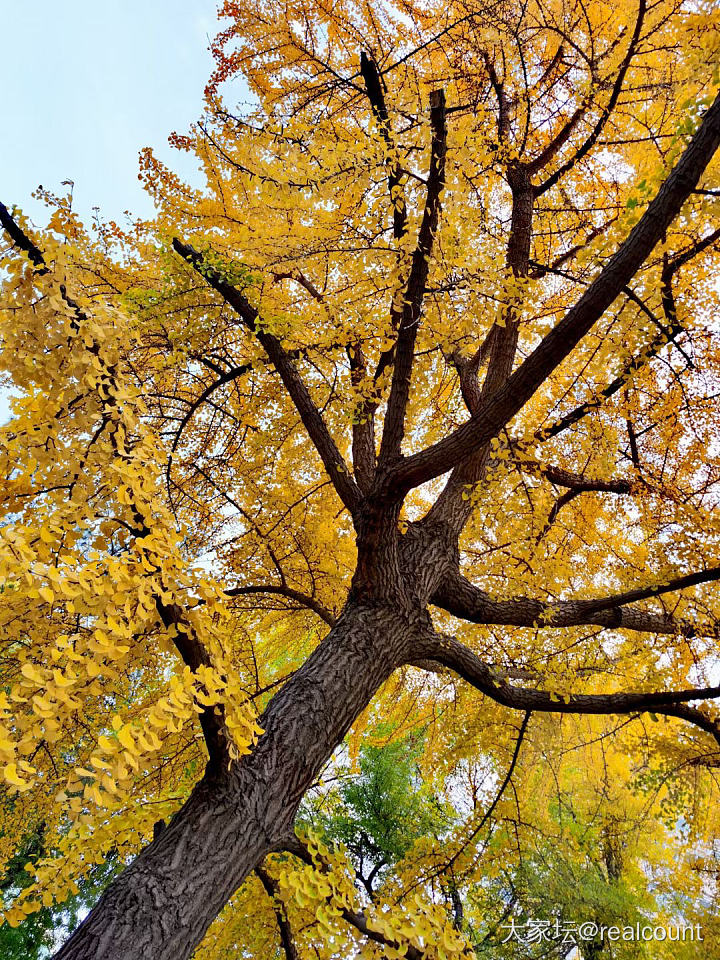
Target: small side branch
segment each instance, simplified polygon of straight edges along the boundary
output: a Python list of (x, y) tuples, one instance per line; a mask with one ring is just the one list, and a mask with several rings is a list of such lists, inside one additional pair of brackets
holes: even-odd
[(720, 229), (717, 229), (704, 238), (674, 257), (664, 254), (661, 275), (661, 301), (667, 324), (658, 327), (659, 332), (644, 349), (631, 358), (619, 375), (612, 380), (597, 396), (582, 403), (554, 423), (538, 432), (535, 439), (542, 441), (552, 438), (577, 423), (628, 384), (636, 372), (642, 368), (669, 342), (675, 343), (678, 336), (684, 329), (677, 315), (673, 286), (673, 279), (677, 271), (692, 259), (711, 247), (720, 240)]
[(286, 585), (261, 584), (257, 585), (242, 586), (231, 588), (225, 591), (226, 596), (235, 597), (265, 594), (282, 596), (310, 610), (331, 627), (335, 625), (337, 621), (331, 612), (313, 597), (309, 596)]
[[(194, 672), (203, 666), (212, 667), (212, 661), (206, 649), (191, 626), (187, 622), (182, 608), (176, 604), (166, 604), (156, 596), (156, 607), (161, 620), (166, 629), (173, 628), (173, 642), (183, 661)], [(223, 762), (227, 760), (229, 754), (224, 725), (224, 712), (221, 707), (217, 713), (213, 707), (205, 707), (200, 714), (199, 718), (208, 751), (210, 766), (217, 770)]]
[(396, 459), (400, 454), (410, 387), (415, 345), (429, 270), (429, 265), (441, 207), (441, 195), (445, 185), (445, 162), (447, 143), (447, 129), (444, 90), (438, 90), (431, 94), (430, 114), (431, 134), (431, 157), (426, 202), (408, 279), (401, 306), (392, 308), (392, 321), (398, 332), (395, 346), (393, 374), (379, 457), (380, 464), (386, 464)]
[(172, 247), (186, 262), (194, 268), (240, 317), (248, 330), (256, 337), (275, 367), (335, 488), (343, 503), (353, 515), (357, 512), (361, 498), (361, 493), (353, 477), (296, 367), (288, 353), (275, 336), (263, 330), (259, 320), (258, 312), (238, 289), (224, 279), (219, 272), (206, 262), (202, 254), (175, 237)]
[(299, 960), (299, 955), (294, 940), (291, 926), (281, 899), (278, 892), (278, 888), (276, 883), (262, 865), (255, 868), (255, 872), (270, 900), (275, 915), (281, 942), (287, 960)]
[[(411, 945), (404, 947), (371, 927), (363, 912), (359, 911), (354, 911), (346, 907), (337, 905), (344, 920), (373, 942), (400, 951), (404, 950), (405, 960), (424, 960), (424, 953)], [(282, 845), (282, 849), (292, 854), (306, 864), (322, 870), (328, 868), (323, 864), (318, 864), (306, 844), (298, 837), (293, 835)], [(327, 898), (331, 900), (332, 894)]]
[[(165, 604), (159, 596), (155, 596), (155, 605), (161, 620), (166, 629), (173, 628), (173, 641), (185, 664), (195, 671), (201, 666), (212, 666), (209, 655), (195, 632), (187, 622), (184, 611), (178, 604)], [(222, 711), (216, 714), (212, 708), (205, 708), (200, 715), (200, 721), (207, 747), (211, 766), (217, 767), (227, 756), (227, 744), (224, 732)], [(42, 252), (17, 223), (4, 205), (0, 204), (0, 222), (13, 240), (14, 244), (26, 253), (40, 275), (46, 275), (49, 270)], [(77, 329), (89, 319), (86, 314), (70, 296), (64, 285), (60, 285), (60, 294), (65, 303), (73, 310), (74, 318), (72, 322)], [(134, 509), (136, 526), (127, 528), (135, 538), (143, 538), (151, 532), (142, 513), (135, 504)], [(87, 349), (100, 359), (101, 366), (105, 368), (105, 374), (112, 383), (115, 377), (113, 368), (107, 366), (101, 358), (98, 342), (92, 342)], [(109, 396), (103, 399), (103, 407), (114, 406), (115, 400)], [(121, 456), (113, 437), (112, 442), (117, 455)]]
[[(379, 124), (383, 138), (389, 151), (394, 149), (390, 127), (389, 117), (385, 100), (381, 79), (374, 60), (362, 50), (360, 72), (364, 81), (367, 94), (374, 114)], [(391, 163), (388, 185), (390, 197), (393, 208), (393, 235), (396, 240), (402, 239), (407, 230), (407, 211), (400, 184), (402, 175), (401, 166), (396, 158)]]
[(623, 478), (615, 479), (607, 479), (587, 477), (554, 465), (546, 465), (533, 461), (521, 461), (518, 465), (521, 471), (546, 477), (553, 485), (564, 487), (577, 492), (605, 492), (621, 494), (627, 494), (632, 492), (633, 486), (629, 480)]
[[(375, 433), (375, 402), (365, 399), (359, 405), (355, 412), (352, 429), (352, 456), (355, 476), (361, 490), (365, 495), (371, 488), (375, 478), (376, 462)], [(361, 343), (357, 341), (347, 347), (352, 387), (361, 391), (365, 388), (367, 369)]]
[(485, 812), (480, 822), (465, 841), (462, 847), (453, 855), (445, 866), (444, 870), (450, 869), (457, 859), (464, 848), (475, 839), (493, 814), (504, 793), (511, 781), (516, 766), (531, 714), (531, 710), (526, 710), (518, 732), (511, 762), (504, 778), (491, 804)]
[(38, 270), (40, 274), (46, 274), (48, 270), (42, 252), (36, 245), (25, 233), (4, 204), (0, 203), (0, 223), (12, 241), (14, 245), (23, 251)]

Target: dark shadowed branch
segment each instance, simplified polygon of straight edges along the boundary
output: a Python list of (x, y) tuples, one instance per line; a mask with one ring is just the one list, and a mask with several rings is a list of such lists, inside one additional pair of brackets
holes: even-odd
[(538, 431), (535, 439), (542, 441), (556, 436), (584, 418), (587, 414), (600, 407), (603, 402), (618, 393), (647, 362), (658, 354), (661, 349), (669, 342), (674, 342), (684, 328), (678, 319), (672, 283), (676, 272), (696, 256), (713, 246), (720, 240), (720, 229), (717, 229), (704, 238), (674, 257), (664, 254), (661, 275), (661, 300), (667, 324), (659, 328), (659, 332), (644, 349), (631, 358), (619, 375), (612, 380), (597, 396), (582, 403), (551, 425)]
[(274, 912), (282, 946), (287, 960), (300, 960), (293, 936), (292, 929), (283, 904), (278, 892), (277, 884), (264, 867), (259, 864), (255, 869), (256, 874), (269, 898)]
[(0, 223), (12, 241), (14, 245), (23, 251), (41, 274), (46, 274), (48, 270), (42, 253), (36, 245), (25, 233), (5, 205), (0, 202)]
[(206, 262), (202, 254), (175, 237), (172, 244), (175, 251), (201, 275), (238, 314), (249, 331), (256, 337), (275, 367), (336, 490), (342, 501), (352, 514), (357, 510), (361, 497), (360, 491), (308, 390), (289, 354), (282, 346), (278, 338), (264, 330), (258, 322), (258, 313), (241, 292), (221, 276), (219, 272)]
[(720, 745), (720, 726), (700, 709), (688, 705), (689, 701), (720, 698), (720, 687), (641, 693), (573, 694), (558, 695), (543, 691), (514, 686), (497, 677), (473, 651), (452, 637), (436, 635), (435, 639), (429, 639), (423, 646), (423, 655), (446, 666), (481, 692), (502, 705), (518, 710), (567, 714), (601, 715), (628, 714), (647, 712), (686, 720), (712, 735)]
[[(361, 66), (360, 70), (372, 108), (389, 152), (393, 150), (393, 145), (388, 112), (385, 101), (381, 78), (373, 59), (362, 50), (361, 55)], [(393, 234), (396, 240), (402, 239), (407, 229), (407, 211), (400, 184), (402, 175), (400, 164), (396, 158), (391, 161), (388, 183), (390, 197), (393, 208)]]
[(439, 219), (442, 191), (445, 184), (445, 159), (447, 143), (447, 132), (444, 90), (438, 90), (431, 94), (430, 114), (431, 134), (431, 157), (426, 202), (408, 278), (401, 305), (392, 307), (392, 323), (398, 330), (395, 348), (393, 374), (379, 456), (381, 464), (390, 462), (399, 456), (404, 430), (414, 356), (414, 349), (426, 286), (435, 235)]

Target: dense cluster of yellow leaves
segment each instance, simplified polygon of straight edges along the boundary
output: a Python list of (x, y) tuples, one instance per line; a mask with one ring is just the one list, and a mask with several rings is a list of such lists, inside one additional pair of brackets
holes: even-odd
[[(50, 247), (45, 255), (53, 258), (53, 270), (40, 278), (21, 261), (8, 267), (4, 358), (8, 372), (23, 390), (12, 402), (14, 415), (0, 437), (6, 519), (1, 531), (0, 569), (3, 630), (3, 691), (1, 695), (0, 761), (5, 787), (3, 804), (8, 813), (22, 810), (19, 829), (41, 821), (61, 853), (38, 865), (37, 884), (24, 890), (7, 915), (11, 923), (74, 888), (74, 880), (110, 849), (136, 850), (162, 814), (172, 811), (191, 785), (184, 771), (204, 754), (193, 723), (201, 709), (228, 702), (227, 728), (232, 734), (236, 754), (247, 751), (259, 733), (252, 708), (232, 672), (223, 641), (227, 612), (218, 601), (219, 588), (198, 570), (189, 570), (181, 548), (182, 535), (157, 493), (163, 453), (141, 421), (147, 409), (119, 360), (133, 335), (122, 312), (93, 304), (87, 312), (66, 294), (64, 251)], [(213, 667), (178, 667), (171, 653), (174, 625), (162, 625), (156, 598), (167, 604), (179, 600), (192, 606), (192, 625), (215, 655)], [(4, 829), (2, 841), (6, 857), (18, 842), (18, 833)], [(180, 766), (164, 779), (162, 766)]]

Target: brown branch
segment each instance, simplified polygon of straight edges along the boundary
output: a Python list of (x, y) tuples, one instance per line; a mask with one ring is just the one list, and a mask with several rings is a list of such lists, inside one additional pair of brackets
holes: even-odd
[(232, 382), (250, 372), (253, 368), (250, 362), (239, 366), (230, 368), (205, 388), (202, 392), (191, 404), (177, 427), (171, 448), (170, 460), (177, 449), (183, 432), (196, 412), (209, 397), (219, 388)]
[(678, 270), (696, 256), (712, 246), (720, 239), (720, 227), (701, 240), (696, 242), (692, 246), (671, 258), (668, 267), (671, 276), (675, 274)]
[(608, 492), (622, 495), (634, 493), (642, 487), (624, 478), (611, 479), (590, 478), (553, 465), (546, 465), (536, 461), (519, 460), (516, 465), (520, 471), (543, 476), (554, 485), (567, 488), (565, 493), (558, 498), (553, 505), (543, 528), (536, 538), (538, 543), (544, 538), (554, 523), (563, 507), (583, 493), (590, 492)]
[[(213, 668), (213, 663), (209, 653), (193, 628), (187, 621), (184, 609), (177, 604), (166, 604), (157, 596), (155, 601), (159, 616), (165, 628), (169, 630), (173, 628), (172, 640), (184, 663), (194, 672), (202, 666)], [(217, 769), (229, 756), (228, 745), (224, 725), (224, 712), (222, 708), (204, 707), (199, 717), (208, 752), (211, 769)]]
[(637, 50), (638, 45), (647, 7), (646, 0), (639, 0), (638, 11), (634, 31), (630, 41), (626, 55), (623, 60), (615, 80), (608, 103), (602, 110), (599, 118), (589, 136), (574, 154), (543, 182), (535, 188), (537, 196), (541, 195), (553, 186), (582, 159), (594, 146), (618, 101), (629, 66)]
[(503, 82), (499, 78), (494, 64), (489, 55), (486, 51), (482, 51), (482, 55), (490, 83), (492, 87), (496, 97), (498, 105), (498, 116), (497, 123), (498, 141), (502, 142), (506, 140), (510, 129), (510, 118), (509, 105)]
[(720, 579), (720, 567), (713, 567), (706, 570), (696, 572), (675, 578), (663, 584), (638, 588), (596, 600), (576, 601), (582, 608), (584, 614), (591, 614), (603, 610), (614, 608), (653, 597), (680, 590), (704, 583), (713, 582)]
[(311, 297), (320, 303), (325, 303), (325, 299), (323, 295), (308, 278), (307, 279), (301, 271), (295, 272), (275, 272), (272, 274), (274, 281), (279, 282), (286, 279), (293, 280), (309, 293)]
[(592, 98), (589, 94), (584, 101), (566, 121), (550, 142), (546, 146), (537, 157), (525, 165), (527, 172), (533, 175), (543, 169), (555, 156), (565, 144), (580, 121), (585, 115), (589, 106), (592, 102)]
[(561, 486), (577, 492), (607, 492), (621, 494), (628, 494), (634, 490), (631, 481), (623, 478), (613, 479), (589, 478), (557, 466), (547, 465), (535, 461), (519, 460), (518, 467), (521, 471), (544, 476), (554, 485)]
[(281, 943), (286, 956), (287, 960), (299, 960), (299, 954), (295, 945), (291, 926), (281, 899), (278, 892), (277, 884), (270, 876), (263, 866), (258, 865), (254, 871), (270, 899), (275, 916), (280, 936)]
[[(355, 478), (362, 493), (367, 493), (372, 486), (376, 465), (374, 420), (376, 403), (367, 400), (360, 404), (352, 423), (352, 456)], [(365, 382), (366, 366), (360, 341), (345, 346), (349, 361), (352, 386), (356, 388)], [(332, 314), (323, 295), (311, 281), (298, 271), (272, 274), (275, 280), (292, 279), (302, 287), (318, 302), (323, 304), (332, 321)], [(290, 357), (307, 356), (307, 349), (286, 351)]]
[[(13, 244), (24, 252), (36, 268), (36, 273), (40, 276), (48, 275), (49, 270), (42, 252), (38, 246), (28, 237), (6, 207), (0, 202), (0, 223), (13, 241)], [(60, 296), (74, 314), (74, 319), (71, 320), (71, 326), (76, 332), (81, 322), (87, 321), (87, 315), (74, 299), (69, 296), (65, 284), (61, 283), (59, 287)], [(98, 344), (94, 343), (88, 348), (94, 355), (99, 356)]]
[(628, 607), (627, 604), (720, 578), (718, 567), (710, 570), (677, 578), (665, 584), (648, 587), (596, 599), (546, 602), (535, 598), (521, 597), (508, 600), (496, 600), (458, 573), (448, 577), (433, 594), (430, 602), (455, 616), (476, 624), (508, 625), (532, 628), (544, 627), (553, 628), (594, 625), (612, 629), (624, 629), (662, 634), (689, 636), (720, 636), (720, 628), (713, 624), (695, 624), (652, 612)]
[[(389, 151), (393, 149), (392, 137), (389, 120), (381, 79), (374, 60), (362, 50), (360, 72), (364, 81), (367, 94), (374, 114), (378, 121), (383, 138)], [(407, 230), (407, 212), (405, 203), (400, 190), (402, 170), (397, 158), (392, 165), (388, 179), (388, 185), (390, 197), (393, 208), (393, 235), (396, 240), (401, 240)]]
[(305, 607), (313, 612), (331, 627), (337, 623), (336, 619), (330, 611), (314, 598), (285, 585), (262, 584), (230, 588), (225, 591), (225, 595), (229, 597), (236, 597), (263, 594), (279, 595), (291, 600)]
[[(554, 437), (577, 423), (594, 410), (598, 409), (602, 405), (603, 401), (609, 399), (626, 386), (636, 372), (645, 366), (649, 359), (655, 356), (668, 341), (663, 333), (653, 339), (647, 347), (630, 360), (621, 373), (616, 377), (597, 395), (588, 400), (583, 402), (549, 426), (536, 431), (535, 439), (542, 442)], [(675, 329), (675, 334), (680, 333), (683, 327), (679, 326)]]
[(361, 493), (334, 441), (320, 413), (289, 355), (275, 336), (262, 329), (257, 311), (237, 288), (223, 279), (219, 272), (206, 262), (202, 254), (178, 239), (173, 238), (173, 249), (201, 275), (239, 315), (246, 327), (257, 339), (274, 365), (341, 500), (353, 515), (357, 512), (361, 498)]
[(544, 264), (531, 260), (529, 264), (534, 268), (530, 274), (533, 279), (541, 279), (549, 273), (557, 273), (558, 269), (565, 263), (573, 259), (595, 239), (607, 230), (607, 228), (618, 218), (614, 215), (612, 218), (601, 225), (591, 229), (582, 242), (574, 245), (558, 255), (551, 264)]
[(623, 371), (595, 397), (582, 403), (549, 427), (539, 430), (535, 439), (542, 441), (552, 438), (578, 422), (625, 386), (637, 372), (669, 342), (674, 342), (684, 328), (678, 319), (672, 285), (674, 274), (693, 258), (716, 243), (720, 237), (720, 228), (672, 259), (664, 254), (661, 275), (661, 300), (668, 326), (658, 325), (660, 333), (640, 352), (628, 362)]
[(631, 459), (634, 469), (639, 473), (641, 469), (641, 464), (640, 457), (635, 430), (632, 420), (628, 417), (626, 420), (626, 427), (628, 436), (628, 440), (630, 447)]
[(690, 701), (720, 698), (720, 686), (685, 690), (642, 693), (568, 694), (562, 697), (540, 690), (517, 687), (497, 678), (474, 652), (452, 637), (436, 636), (434, 640), (428, 640), (422, 649), (423, 655), (436, 660), (453, 671), (477, 689), (501, 705), (524, 711), (592, 715), (632, 714), (646, 712), (679, 718), (694, 724), (710, 734), (720, 743), (720, 726), (697, 708), (686, 705)]
[(569, 503), (580, 495), (584, 491), (580, 489), (571, 489), (565, 491), (554, 503), (549, 513), (546, 521), (542, 529), (536, 537), (536, 542), (539, 544), (547, 534), (555, 522), (561, 510)]
[(25, 253), (41, 275), (46, 274), (48, 270), (42, 252), (37, 246), (25, 233), (4, 204), (0, 203), (0, 223), (16, 246)]
[[(174, 628), (173, 641), (184, 662), (194, 671), (201, 665), (212, 666), (209, 655), (193, 629), (186, 621), (183, 609), (176, 604), (166, 604), (156, 595), (155, 602), (158, 613), (166, 629)], [(222, 709), (217, 713), (211, 708), (205, 707), (199, 716), (208, 751), (210, 765), (215, 767), (227, 758), (227, 745), (224, 732)], [(17, 246), (27, 254), (41, 276), (49, 272), (43, 253), (25, 234), (4, 205), (0, 204), (0, 221)], [(65, 285), (61, 284), (59, 289), (62, 298), (75, 314), (73, 324), (77, 330), (80, 323), (89, 321), (87, 315), (68, 294)], [(143, 538), (152, 532), (137, 506), (133, 506), (136, 527), (126, 527), (135, 538)], [(87, 349), (100, 360), (105, 369), (105, 375), (111, 382), (115, 380), (114, 368), (107, 366), (101, 356), (98, 343), (94, 342)], [(115, 406), (117, 400), (108, 393), (106, 398), (102, 398), (103, 407)], [(116, 442), (113, 435), (112, 441), (117, 454)], [(103, 425), (107, 415), (103, 414)]]
[(386, 464), (400, 456), (414, 355), (414, 349), (429, 269), (429, 263), (439, 219), (442, 191), (445, 184), (445, 161), (447, 138), (444, 90), (432, 92), (430, 102), (431, 156), (426, 203), (401, 308), (393, 307), (392, 316), (393, 326), (398, 329), (395, 348), (393, 374), (379, 456), (380, 464)]
[[(683, 356), (689, 368), (694, 369), (694, 363), (675, 339), (678, 333), (683, 331), (675, 322), (668, 327), (656, 316), (646, 303), (630, 286), (625, 285), (621, 292), (638, 307), (641, 311), (658, 329), (663, 336), (657, 340), (662, 345), (671, 342)], [(555, 267), (547, 266), (543, 268), (545, 273), (552, 273), (577, 283), (583, 282), (567, 272)], [(666, 309), (666, 316), (669, 316)]]
[(491, 804), (486, 811), (478, 825), (464, 842), (462, 847), (456, 852), (444, 866), (443, 871), (450, 869), (464, 848), (473, 841), (491, 817), (511, 780), (514, 772), (531, 715), (531, 710), (526, 710), (519, 729), (511, 762), (504, 778)]
[[(396, 942), (386, 937), (378, 931), (372, 929), (362, 911), (354, 911), (344, 906), (337, 905), (343, 919), (370, 940), (381, 945), (390, 947), (395, 950), (401, 950), (404, 948)], [(282, 849), (298, 858), (308, 865), (327, 871), (327, 865), (323, 863), (317, 864), (306, 844), (298, 837), (294, 835), (282, 843)], [(423, 960), (425, 954), (410, 944), (405, 950), (404, 957), (408, 960)], [(332, 893), (328, 897), (329, 901), (332, 897)]]
[[(375, 431), (375, 402), (365, 400), (354, 413), (352, 429), (352, 458), (356, 479), (363, 494), (368, 493), (374, 481), (376, 466)], [(351, 383), (354, 389), (363, 387), (366, 375), (366, 365), (361, 343), (357, 340), (354, 344), (348, 345), (347, 350), (350, 367)]]
[[(468, 361), (457, 360), (463, 398), (472, 416), (476, 416), (482, 409), (482, 405), (506, 385), (511, 373), (517, 349), (519, 334), (518, 316), (522, 294), (517, 294), (510, 298), (503, 311), (502, 322), (493, 324), (487, 337), (474, 356)], [(425, 518), (427, 523), (443, 522), (458, 536), (471, 514), (474, 506), (466, 491), (481, 480), (486, 468), (490, 452), (489, 444), (485, 443), (455, 467), (442, 492)], [(505, 263), (514, 277), (522, 278), (528, 275), (532, 233), (534, 198), (531, 180), (522, 165), (508, 168), (507, 175), (512, 193), (511, 227)], [(487, 355), (487, 369), (481, 388), (478, 381), (479, 366)]]
[(484, 404), (480, 412), (444, 439), (398, 463), (384, 479), (383, 492), (400, 500), (410, 489), (446, 472), (496, 435), (516, 414), (550, 375), (569, 355), (621, 292), (663, 236), (697, 183), (720, 143), (720, 93), (705, 114), (701, 124), (675, 167), (665, 180), (643, 215), (622, 245), (578, 301), (509, 378), (506, 385)]

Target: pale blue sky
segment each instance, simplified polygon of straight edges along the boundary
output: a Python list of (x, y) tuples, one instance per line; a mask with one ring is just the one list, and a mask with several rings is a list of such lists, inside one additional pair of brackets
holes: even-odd
[[(152, 208), (137, 179), (137, 151), (149, 145), (179, 173), (193, 173), (188, 156), (169, 149), (166, 137), (174, 130), (184, 131), (201, 113), (203, 88), (213, 66), (207, 42), (218, 30), (217, 0), (36, 0), (32, 3), (0, 0), (0, 20), (3, 36), (0, 63), (0, 201), (22, 207), (40, 226), (47, 221), (42, 206), (30, 196), (38, 184), (61, 193), (61, 180), (75, 180), (74, 207), (86, 219), (97, 204), (105, 217), (119, 219), (126, 209), (139, 216), (150, 216)], [(234, 99), (242, 99), (239, 89)]]
[[(65, 193), (62, 180), (74, 180), (73, 208), (88, 222), (96, 205), (105, 219), (122, 219), (125, 209), (135, 216), (152, 216), (152, 205), (137, 179), (139, 150), (148, 145), (179, 174), (191, 180), (197, 172), (191, 157), (168, 147), (167, 136), (175, 130), (182, 132), (202, 113), (204, 87), (213, 66), (207, 43), (220, 29), (216, 14), (220, 0), (0, 0), (2, 51), (0, 58), (0, 201), (21, 207), (39, 227), (47, 224), (48, 208), (30, 196), (39, 184), (57, 193)], [(0, 424), (9, 417), (8, 389), (0, 389)], [(230, 103), (244, 99), (244, 88), (236, 83), (229, 92)]]

